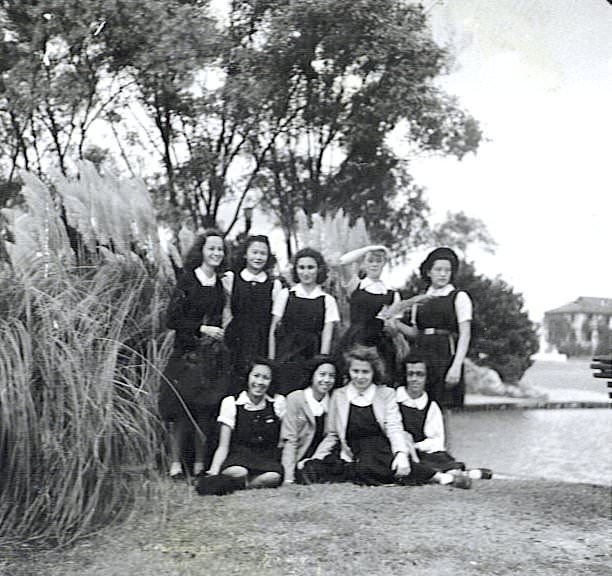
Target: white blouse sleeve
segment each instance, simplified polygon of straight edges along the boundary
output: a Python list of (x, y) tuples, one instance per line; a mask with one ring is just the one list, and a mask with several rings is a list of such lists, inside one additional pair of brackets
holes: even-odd
[(274, 401), (273, 406), (274, 411), (277, 417), (281, 420), (284, 418), (286, 411), (286, 400), (285, 396), (279, 394), (275, 394), (273, 401)]
[(458, 323), (465, 321), (471, 321), (472, 319), (473, 308), (472, 301), (470, 297), (467, 293), (463, 291), (459, 291), (456, 295), (455, 300), (455, 311)]
[(223, 399), (221, 403), (219, 414), (217, 420), (218, 422), (226, 425), (233, 430), (235, 427), (237, 410), (234, 396), (228, 396)]
[(286, 288), (282, 288), (273, 298), (272, 315), (281, 318), (284, 314), (289, 294), (289, 290)]
[(340, 318), (337, 303), (335, 298), (329, 294), (325, 294), (325, 310), (324, 323), (326, 324), (330, 322), (339, 322)]
[(430, 453), (443, 451), (445, 443), (445, 434), (442, 414), (437, 402), (431, 402), (424, 424), (424, 432), (425, 438), (423, 441), (415, 443), (415, 447), (422, 452)]

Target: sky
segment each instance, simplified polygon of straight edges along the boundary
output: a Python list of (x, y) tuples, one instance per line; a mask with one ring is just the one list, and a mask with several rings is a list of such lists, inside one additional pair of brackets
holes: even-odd
[[(540, 321), (544, 312), (583, 296), (612, 297), (612, 261), (610, 247), (612, 236), (612, 190), (610, 160), (612, 126), (612, 7), (606, 0), (462, 0), (430, 1), (423, 3), (428, 7), (435, 39), (455, 55), (451, 71), (441, 82), (482, 125), (485, 137), (477, 153), (458, 161), (452, 158), (424, 157), (412, 161), (412, 172), (417, 182), (426, 187), (434, 219), (441, 220), (447, 211), (463, 211), (484, 221), (498, 245), (494, 256), (474, 249), (467, 254), (481, 274), (500, 276), (524, 296), (527, 310), (532, 320)], [(401, 285), (408, 271), (403, 266), (391, 271), (392, 281)], [(407, 267), (414, 270), (425, 253), (414, 254)]]

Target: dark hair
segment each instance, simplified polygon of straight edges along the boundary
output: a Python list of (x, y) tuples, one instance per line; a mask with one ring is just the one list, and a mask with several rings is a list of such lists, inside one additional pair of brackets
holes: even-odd
[(402, 386), (406, 385), (406, 367), (408, 364), (423, 363), (426, 369), (426, 379), (425, 383), (426, 387), (430, 376), (431, 372), (431, 367), (429, 358), (426, 354), (415, 351), (411, 351), (407, 356), (401, 363), (401, 366), (399, 371), (399, 375), (401, 379), (397, 385)]
[(250, 246), (255, 243), (261, 243), (265, 244), (268, 250), (268, 257), (263, 269), (267, 271), (271, 270), (276, 263), (276, 258), (271, 250), (269, 239), (266, 235), (250, 235), (238, 247), (235, 254), (233, 269), (236, 273), (240, 272), (245, 266), (246, 254)]
[(328, 273), (328, 267), (321, 253), (309, 247), (306, 247), (299, 250), (295, 255), (293, 259), (292, 271), (292, 278), (295, 283), (299, 283), (299, 279), (297, 275), (297, 264), (299, 259), (307, 257), (313, 258), (317, 264), (317, 273), (316, 284), (322, 284), (326, 281)]
[[(186, 271), (191, 271), (201, 265), (203, 260), (203, 256), (202, 251), (209, 237), (219, 237), (223, 240), (224, 249), (226, 248), (223, 234), (218, 229), (210, 228), (199, 234), (185, 256), (183, 270)], [(225, 271), (225, 256), (217, 270), (219, 272)]]
[(425, 281), (427, 285), (431, 284), (431, 280), (428, 275), (435, 262), (439, 260), (446, 260), (450, 262), (451, 268), (451, 283), (453, 282), (459, 267), (459, 260), (457, 255), (451, 248), (445, 247), (439, 247), (430, 252), (424, 261), (420, 265), (419, 269), (421, 278)]
[(385, 377), (385, 369), (383, 360), (375, 347), (370, 347), (362, 345), (355, 345), (344, 354), (344, 360), (346, 364), (347, 373), (350, 368), (350, 364), (352, 360), (356, 360), (368, 362), (372, 368), (374, 374), (373, 379), (374, 383), (379, 384), (383, 382)]
[(308, 361), (308, 375), (306, 387), (310, 386), (314, 374), (319, 367), (324, 364), (330, 364), (334, 366), (335, 370), (334, 388), (338, 386), (340, 381), (340, 371), (337, 360), (333, 355), (318, 354)]
[(271, 383), (266, 393), (270, 396), (273, 396), (276, 391), (277, 385), (277, 370), (275, 361), (262, 357), (256, 357), (249, 361), (245, 374), (242, 388), (247, 391), (248, 387), (248, 377), (255, 366), (263, 365), (268, 367), (271, 372)]

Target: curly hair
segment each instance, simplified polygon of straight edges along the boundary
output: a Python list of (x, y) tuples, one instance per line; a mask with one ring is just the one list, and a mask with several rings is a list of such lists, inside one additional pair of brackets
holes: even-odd
[(362, 345), (355, 345), (346, 352), (344, 354), (344, 359), (348, 373), (352, 359), (367, 362), (369, 363), (374, 373), (373, 382), (378, 384), (384, 381), (385, 375), (385, 370), (384, 363), (376, 348)]
[(335, 376), (333, 388), (335, 388), (339, 385), (340, 379), (340, 371), (337, 360), (333, 355), (318, 354), (308, 361), (308, 367), (307, 388), (312, 381), (313, 375), (320, 366), (326, 364), (331, 364), (335, 369)]
[(293, 263), (291, 272), (293, 281), (298, 284), (299, 278), (297, 274), (297, 263), (302, 258), (309, 257), (314, 259), (317, 264), (317, 273), (316, 284), (322, 284), (326, 281), (328, 274), (328, 267), (321, 253), (311, 248), (306, 247), (299, 250), (295, 255), (293, 259)]
[[(224, 247), (225, 249), (225, 243), (223, 233), (217, 229), (210, 228), (199, 234), (185, 256), (183, 270), (190, 271), (202, 265), (203, 257), (202, 251), (209, 237), (220, 237), (223, 241)], [(225, 271), (225, 256), (217, 270), (219, 272)]]
[(234, 263), (232, 267), (233, 271), (237, 273), (241, 271), (246, 266), (246, 254), (250, 246), (255, 243), (261, 243), (266, 245), (268, 250), (268, 257), (264, 266), (264, 270), (268, 272), (273, 268), (276, 263), (276, 256), (272, 253), (269, 238), (265, 235), (250, 235), (240, 245), (235, 252), (235, 257), (233, 260)]

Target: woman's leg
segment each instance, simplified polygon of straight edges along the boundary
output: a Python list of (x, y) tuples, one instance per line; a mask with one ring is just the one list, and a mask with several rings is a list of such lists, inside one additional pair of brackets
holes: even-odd
[(280, 474), (276, 472), (265, 472), (253, 477), (248, 483), (248, 487), (255, 488), (276, 487), (281, 484), (282, 478)]
[(177, 477), (183, 474), (182, 465), (183, 450), (186, 443), (187, 434), (189, 434), (190, 424), (185, 418), (180, 418), (170, 423), (170, 454), (171, 458), (170, 477)]

